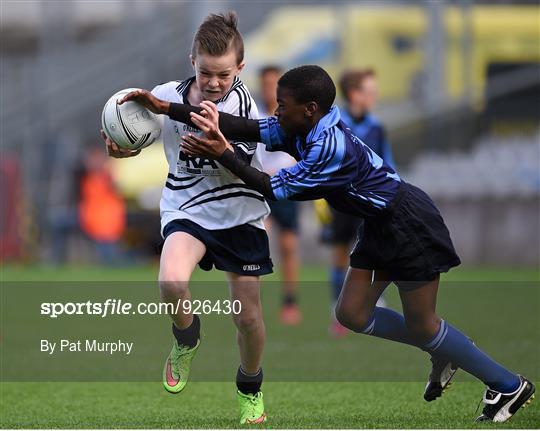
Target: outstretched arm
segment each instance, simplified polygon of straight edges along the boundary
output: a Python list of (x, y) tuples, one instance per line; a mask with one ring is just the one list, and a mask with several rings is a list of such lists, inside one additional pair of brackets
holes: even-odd
[(215, 159), (249, 185), (268, 199), (272, 200), (276, 200), (271, 183), (271, 177), (267, 174), (253, 167), (237, 152), (236, 148), (232, 149), (218, 126), (218, 120), (223, 114), (218, 112), (214, 105), (202, 102), (203, 110), (207, 110), (206, 117), (193, 113), (192, 118), (197, 127), (204, 132), (207, 138), (196, 136), (191, 134), (183, 137), (183, 151), (191, 155), (202, 156)]
[[(326, 196), (337, 187), (349, 184), (356, 174), (356, 166), (351, 162), (344, 168), (345, 155), (345, 140), (334, 140), (331, 135), (326, 134), (319, 139), (307, 146), (297, 164), (291, 167), (282, 169), (275, 175), (271, 177), (255, 168), (239, 157), (235, 150), (227, 148), (227, 141), (219, 129), (218, 124), (219, 113), (214, 105), (204, 102), (200, 105), (209, 112), (204, 117), (197, 114), (192, 114), (192, 118), (198, 128), (205, 133), (206, 137), (190, 135), (183, 137), (183, 151), (191, 155), (202, 156), (208, 158), (215, 159), (249, 185), (269, 199), (274, 200), (281, 200), (285, 199), (298, 200), (316, 199)], [(336, 175), (339, 170), (340, 174)]]
[[(168, 115), (173, 120), (178, 121), (192, 126), (197, 127), (193, 120), (192, 114), (207, 115), (207, 109), (184, 104), (170, 102), (159, 99), (149, 91), (140, 89), (129, 93), (117, 103), (122, 104), (129, 100), (137, 102), (156, 114)], [(261, 141), (258, 121), (235, 116), (220, 112), (219, 119), (219, 127), (224, 135), (228, 138), (234, 140), (240, 140), (252, 142), (257, 142)]]
[[(219, 128), (225, 137), (232, 140), (239, 140), (251, 142), (260, 142), (261, 138), (258, 121), (228, 114), (223, 112), (219, 112)], [(175, 103), (170, 103), (169, 109), (167, 115), (173, 120), (196, 125), (195, 118), (204, 116), (208, 114), (208, 109), (204, 107), (205, 103), (210, 105), (210, 101), (201, 103), (202, 108), (194, 107), (190, 105)]]
[(272, 200), (276, 200), (271, 183), (271, 177), (267, 174), (253, 167), (242, 157), (237, 152), (236, 148), (231, 149), (227, 141), (222, 134), (216, 139), (209, 139), (191, 134), (183, 137), (182, 147), (184, 152), (191, 155), (203, 156), (217, 160), (221, 164), (268, 199)]
[(267, 174), (253, 167), (248, 163), (237, 152), (236, 148), (232, 149), (228, 148), (226, 139), (213, 140), (193, 135), (183, 136), (183, 142), (182, 147), (184, 152), (191, 155), (204, 156), (216, 160), (254, 189), (270, 200), (276, 200), (271, 183), (271, 177)]
[(234, 152), (227, 148), (217, 160), (225, 167), (240, 178), (248, 185), (252, 187), (266, 198), (270, 200), (277, 200), (271, 184), (271, 177), (267, 174), (253, 167), (249, 164), (241, 157), (236, 152), (236, 148)]

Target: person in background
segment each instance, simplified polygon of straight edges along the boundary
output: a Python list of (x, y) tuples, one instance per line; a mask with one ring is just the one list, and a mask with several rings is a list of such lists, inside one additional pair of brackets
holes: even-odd
[(94, 244), (101, 263), (109, 265), (121, 262), (122, 258), (118, 244), (126, 227), (126, 207), (124, 199), (117, 191), (112, 178), (107, 157), (100, 146), (91, 146), (86, 152), (83, 163), (77, 175), (79, 188), (78, 205), (78, 219), (81, 230)]
[[(382, 124), (372, 113), (378, 98), (376, 75), (373, 69), (363, 69), (344, 72), (339, 81), (339, 86), (346, 105), (340, 110), (342, 121), (351, 129), (353, 134), (358, 137), (390, 166), (395, 169), (391, 148), (386, 138), (386, 134)], [(317, 203), (316, 211), (322, 220), (326, 219), (326, 223), (323, 229), (322, 240), (332, 245), (332, 267), (330, 271), (330, 278), (332, 289), (333, 310), (339, 297), (349, 263), (349, 254), (358, 231), (363, 229), (363, 219), (328, 208), (320, 208), (320, 206), (327, 206), (326, 201), (322, 200)], [(339, 323), (332, 311), (332, 320), (329, 331), (331, 335), (338, 338), (347, 334), (348, 330)], [(386, 302), (382, 295), (376, 305), (385, 307)], [(327, 215), (322, 217), (320, 215), (326, 211)]]
[[(298, 274), (299, 266), (298, 243), (298, 229), (299, 225), (298, 214), (298, 202), (284, 200), (282, 201), (268, 201), (271, 213), (265, 222), (268, 233), (274, 225), (279, 229), (277, 234), (280, 259), (280, 271), (282, 279), (282, 304), (280, 312), (280, 321), (286, 325), (298, 325), (302, 319), (302, 314), (298, 302)], [(273, 115), (277, 107), (276, 95), (277, 83), (282, 73), (282, 69), (275, 65), (268, 65), (261, 68), (259, 72), (261, 116), (269, 116)], [(273, 152), (263, 151), (263, 170), (270, 175), (275, 175), (280, 169), (292, 166), (297, 162), (291, 156), (284, 152)]]
[(341, 77), (339, 84), (341, 92), (347, 105), (341, 110), (342, 120), (350, 127), (353, 133), (357, 136), (376, 153), (388, 164), (393, 168), (395, 165), (391, 148), (387, 140), (384, 127), (380, 121), (372, 113), (378, 101), (378, 90), (375, 70), (370, 68), (345, 72)]

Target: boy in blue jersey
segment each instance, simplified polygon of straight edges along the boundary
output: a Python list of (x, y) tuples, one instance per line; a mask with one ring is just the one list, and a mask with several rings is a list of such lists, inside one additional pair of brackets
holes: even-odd
[[(189, 117), (208, 137), (185, 136), (183, 147), (188, 153), (202, 155), (215, 159), (268, 199), (275, 200), (285, 199), (304, 200), (325, 198), (335, 209), (365, 218), (364, 235), (351, 254), (349, 270), (337, 305), (336, 314), (341, 323), (353, 331), (415, 346), (431, 354), (432, 370), (424, 396), (431, 401), (441, 394), (459, 366), (488, 385), (483, 400), (485, 405), (478, 421), (505, 422), (533, 397), (535, 387), (531, 381), (504, 368), (475, 346), (470, 339), (438, 316), (435, 309), (440, 273), (460, 264), (443, 220), (430, 198), (420, 189), (402, 181), (397, 173), (355, 136), (341, 120), (339, 110), (334, 106), (335, 86), (327, 73), (319, 66), (303, 66), (286, 72), (278, 83), (276, 116), (259, 120), (251, 120), (218, 113), (213, 103), (201, 102), (202, 110), (187, 105), (164, 102), (143, 91), (135, 91), (125, 98), (139, 101), (158, 114), (166, 114), (178, 121), (186, 121)], [(230, 148), (225, 136), (232, 139), (264, 142), (268, 150), (286, 151), (298, 161), (295, 166), (281, 170), (272, 177), (250, 166), (239, 151)], [(398, 286), (403, 307), (403, 315), (389, 309), (375, 306), (377, 299), (391, 281)]]

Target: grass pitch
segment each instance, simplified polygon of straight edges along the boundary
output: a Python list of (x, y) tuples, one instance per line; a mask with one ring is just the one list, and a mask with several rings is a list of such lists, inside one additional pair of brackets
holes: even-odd
[[(423, 377), (429, 368), (425, 355), (409, 347), (352, 334), (342, 340), (329, 340), (326, 331), (328, 323), (328, 296), (320, 290), (306, 291), (312, 284), (302, 285), (301, 301), (306, 313), (304, 324), (294, 330), (281, 327), (277, 319), (278, 291), (270, 287), (262, 293), (268, 334), (264, 360), (265, 380), (263, 388), (269, 421), (259, 428), (507, 428), (537, 428), (540, 423), (540, 403), (536, 401), (505, 424), (474, 424), (475, 410), (484, 389), (482, 384), (468, 378), (461, 371), (456, 382), (443, 398), (429, 404), (423, 401)], [(222, 333), (211, 334), (193, 364), (194, 379), (182, 394), (172, 395), (165, 392), (158, 381), (164, 356), (148, 365), (156, 370), (157, 381), (133, 382), (33, 382), (3, 381), (1, 385), (1, 428), (239, 428), (234, 379), (236, 347), (228, 337), (235, 332), (231, 324), (226, 324)], [(481, 288), (441, 289), (439, 304), (440, 313), (478, 340), (487, 351), (517, 371), (527, 370), (529, 378), (538, 380), (539, 336), (538, 305), (538, 270), (499, 269), (495, 270), (459, 269), (445, 276), (446, 281), (484, 283)], [(133, 269), (71, 268), (64, 269), (7, 267), (2, 270), (2, 281), (58, 281), (91, 280), (126, 281), (155, 280), (158, 269), (154, 267)], [(231, 381), (208, 381), (205, 371), (217, 357), (231, 369)], [(365, 379), (366, 375), (360, 374), (348, 381), (339, 371), (369, 367), (379, 372), (378, 377)], [(305, 267), (302, 273), (302, 280), (316, 281), (326, 279), (326, 269)], [(484, 321), (483, 316), (519, 319), (518, 327), (503, 323), (491, 334), (492, 320)], [(536, 290), (503, 290), (504, 283), (536, 282)], [(196, 273), (194, 279), (203, 282), (221, 279), (221, 273)], [(318, 381), (293, 381), (295, 374), (306, 379), (323, 370), (333, 370)], [(399, 309), (396, 288), (390, 288), (387, 297), (391, 306)], [(290, 350), (284, 340), (291, 340), (299, 346), (298, 351)], [(485, 291), (490, 282), (496, 287), (491, 291)], [(33, 361), (31, 366), (40, 367), (39, 361)], [(396, 382), (390, 381), (385, 375), (396, 378)], [(6, 355), (2, 340), (2, 358)], [(162, 349), (168, 351), (168, 342)]]

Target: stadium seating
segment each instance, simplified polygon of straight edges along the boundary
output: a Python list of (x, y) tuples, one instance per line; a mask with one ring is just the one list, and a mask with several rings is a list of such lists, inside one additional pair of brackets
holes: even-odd
[(437, 153), (423, 153), (418, 156), (407, 171), (402, 175), (407, 181), (420, 186), (435, 198), (445, 199), (490, 197), (495, 198), (520, 198), (540, 196), (540, 177), (538, 171), (538, 161), (540, 157), (540, 133), (532, 137), (489, 137), (479, 140), (471, 152)]

